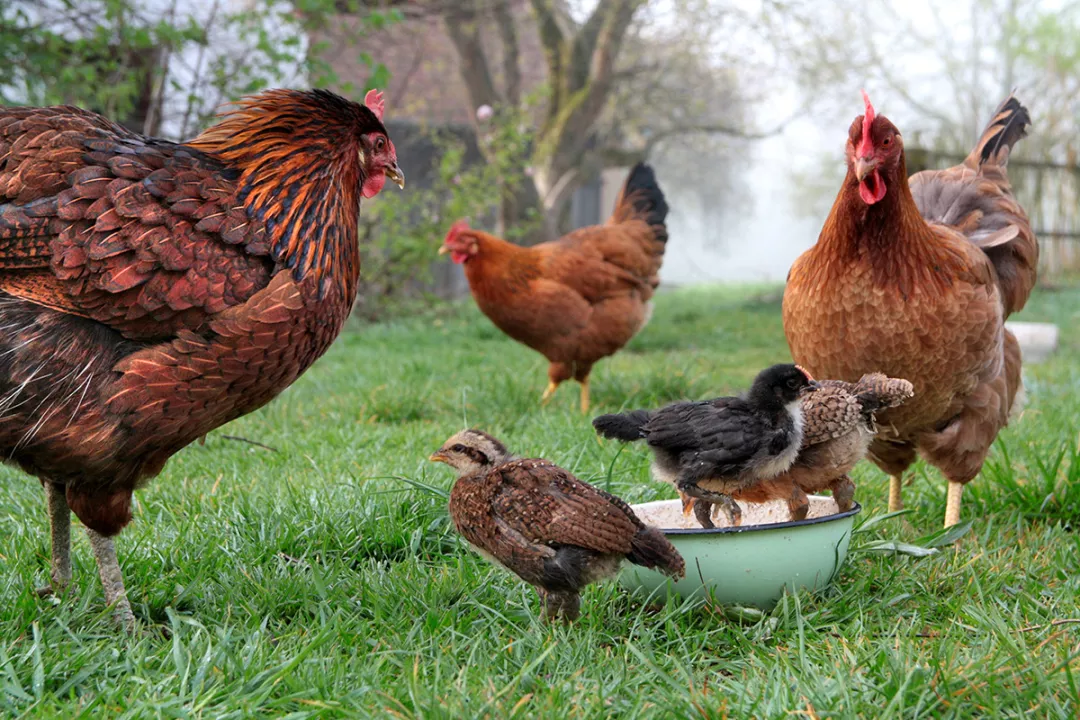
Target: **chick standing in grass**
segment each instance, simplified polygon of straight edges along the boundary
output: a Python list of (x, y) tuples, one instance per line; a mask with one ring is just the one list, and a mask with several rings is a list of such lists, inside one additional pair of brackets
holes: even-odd
[(684, 560), (660, 531), (646, 526), (622, 500), (584, 482), (544, 459), (516, 459), (499, 440), (481, 431), (468, 428), (452, 436), (429, 460), (449, 464), (458, 474), (449, 501), (450, 514), (458, 531), (482, 554), (538, 588), (549, 621), (561, 616), (569, 622), (579, 617), (580, 591), (587, 585), (615, 575), (623, 559), (677, 577), (684, 576)]
[(715, 503), (724, 509), (732, 526), (740, 525), (742, 511), (732, 498), (754, 485), (789, 470), (798, 453), (803, 439), (802, 394), (818, 386), (805, 371), (795, 365), (783, 364), (764, 369), (757, 377), (745, 397), (723, 397), (705, 401), (674, 403), (658, 410), (639, 410), (628, 413), (599, 416), (593, 420), (594, 427), (603, 436), (629, 442), (645, 439), (654, 454), (654, 472), (659, 478), (675, 485), (684, 499), (686, 508), (695, 500), (706, 501), (695, 504), (695, 515), (704, 528), (712, 528), (711, 509)]
[[(880, 410), (897, 407), (914, 396), (913, 384), (904, 379), (890, 378), (880, 373), (866, 374), (856, 383), (833, 380), (823, 380), (802, 398), (803, 422), (803, 437), (801, 449), (792, 466), (784, 473), (756, 484), (733, 495), (736, 499), (759, 503), (779, 499), (787, 501), (791, 520), (804, 520), (809, 510), (808, 494), (830, 489), (839, 511), (845, 512), (852, 507), (855, 486), (847, 474), (866, 456), (870, 443), (876, 433), (875, 413)], [(702, 486), (709, 490), (709, 481), (702, 481)]]

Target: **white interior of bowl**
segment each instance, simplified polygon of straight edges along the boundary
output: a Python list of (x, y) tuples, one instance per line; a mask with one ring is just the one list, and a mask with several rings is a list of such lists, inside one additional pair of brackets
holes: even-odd
[[(702, 529), (700, 525), (692, 513), (684, 518), (680, 502), (676, 500), (645, 503), (633, 506), (635, 512), (646, 524), (662, 529)], [(789, 522), (791, 518), (786, 502), (777, 500), (764, 503), (751, 503), (737, 502), (742, 510), (742, 527), (758, 526)], [(826, 496), (809, 496), (810, 505), (807, 520), (837, 514), (839, 509), (834, 500)], [(727, 517), (723, 512), (715, 511), (713, 521), (717, 528), (730, 527)]]

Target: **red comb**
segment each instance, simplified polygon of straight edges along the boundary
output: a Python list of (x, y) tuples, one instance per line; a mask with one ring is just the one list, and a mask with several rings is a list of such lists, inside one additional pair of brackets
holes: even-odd
[(470, 229), (467, 221), (463, 219), (459, 219), (450, 228), (444, 241), (444, 244), (448, 244), (454, 240), (460, 233)]
[(863, 119), (863, 123), (862, 138), (856, 153), (856, 157), (868, 157), (873, 154), (872, 129), (872, 125), (875, 118), (875, 112), (873, 107), (865, 90), (863, 90), (862, 94), (865, 105), (865, 111)]
[(364, 99), (364, 103), (376, 116), (382, 122), (385, 108), (385, 103), (383, 93), (375, 88), (367, 92)]

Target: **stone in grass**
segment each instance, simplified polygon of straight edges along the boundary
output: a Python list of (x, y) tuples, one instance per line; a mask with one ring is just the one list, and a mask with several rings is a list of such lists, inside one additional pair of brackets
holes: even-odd
[(1058, 344), (1059, 328), (1053, 323), (1041, 323), (1008, 321), (1005, 325), (1016, 337), (1020, 345), (1024, 364), (1033, 364), (1043, 362), (1056, 350)]

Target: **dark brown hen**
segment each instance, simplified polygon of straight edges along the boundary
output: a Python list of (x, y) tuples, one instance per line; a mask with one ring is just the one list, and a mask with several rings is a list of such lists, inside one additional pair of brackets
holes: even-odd
[(501, 442), (479, 430), (464, 430), (451, 437), (430, 459), (450, 465), (460, 476), (451, 490), (449, 511), (457, 529), (477, 550), (536, 587), (543, 600), (548, 619), (574, 620), (579, 616), (580, 591), (588, 585), (616, 574), (623, 559), (679, 577), (684, 576), (684, 560), (660, 531), (645, 525), (624, 501), (586, 483), (546, 460), (513, 458)]
[(72, 510), (87, 527), (109, 602), (126, 628), (134, 625), (111, 538), (129, 522), (132, 491), (158, 473), (171, 455), (216, 427), (262, 406), (291, 383), (325, 351), (341, 329), (356, 294), (359, 269), (357, 229), (359, 199), (379, 193), (387, 177), (404, 183), (382, 121), (383, 99), (372, 91), (362, 106), (328, 92), (274, 90), (241, 101), (221, 122), (190, 142), (179, 144), (138, 135), (93, 113), (72, 107), (0, 108), (0, 352), (0, 452), (45, 484), (52, 529), (52, 586), (60, 590), (70, 581), (69, 514)]

